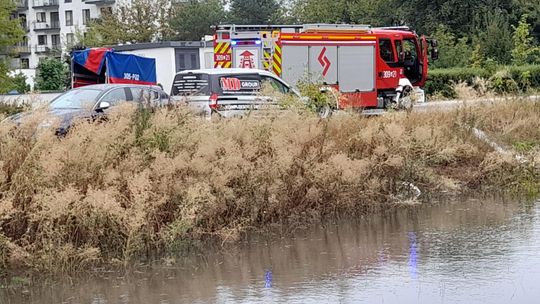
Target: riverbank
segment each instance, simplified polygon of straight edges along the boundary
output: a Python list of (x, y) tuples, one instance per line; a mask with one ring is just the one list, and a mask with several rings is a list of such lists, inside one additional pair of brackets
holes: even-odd
[[(513, 100), (441, 112), (411, 113), (390, 113), (383, 117), (367, 118), (351, 114), (324, 120), (292, 113), (279, 118), (263, 120), (251, 119), (211, 122), (192, 117), (181, 109), (165, 110), (152, 114), (125, 108), (111, 116), (107, 123), (83, 124), (61, 141), (48, 132), (35, 136), (32, 123), (17, 130), (7, 126), (0, 127), (0, 265), (3, 272), (18, 269), (57, 273), (74, 273), (100, 266), (126, 266), (181, 252), (189, 244), (203, 240), (238, 241), (244, 232), (279, 225), (288, 231), (307, 223), (345, 214), (355, 216), (405, 205), (415, 205), (432, 195), (452, 195), (467, 191), (490, 190), (536, 195), (540, 188), (540, 103), (528, 100)], [(488, 138), (479, 138), (474, 130), (481, 130)], [(492, 142), (503, 148), (503, 152), (493, 147)]]

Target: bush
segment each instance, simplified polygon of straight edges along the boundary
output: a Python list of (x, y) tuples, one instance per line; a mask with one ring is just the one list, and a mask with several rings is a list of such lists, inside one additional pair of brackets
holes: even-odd
[(16, 74), (12, 77), (10, 77), (12, 81), (12, 89), (16, 90), (19, 94), (24, 94), (30, 91), (30, 85), (28, 85), (26, 81), (27, 77), (22, 73), (17, 73), (19, 74)]
[(56, 91), (65, 89), (65, 80), (68, 70), (65, 64), (58, 59), (52, 58), (45, 58), (40, 61), (37, 68), (36, 89), (42, 91)]
[(472, 86), (473, 82), (476, 77), (484, 78), (488, 78), (491, 76), (489, 72), (481, 68), (453, 68), (449, 69), (436, 69), (428, 72), (428, 80), (425, 87), (427, 94), (432, 95), (440, 95), (449, 98), (456, 98), (457, 94), (454, 89), (454, 85), (458, 83), (464, 82)]
[(527, 65), (523, 66), (516, 66), (504, 67), (496, 69), (480, 68), (465, 68), (437, 69), (431, 70), (428, 75), (428, 80), (425, 86), (427, 94), (431, 96), (440, 96), (448, 98), (456, 98), (457, 94), (454, 88), (455, 85), (463, 82), (474, 87), (476, 77), (477, 78), (489, 79), (489, 88), (496, 93), (504, 93), (525, 92), (531, 89), (536, 89), (540, 88), (540, 65)]

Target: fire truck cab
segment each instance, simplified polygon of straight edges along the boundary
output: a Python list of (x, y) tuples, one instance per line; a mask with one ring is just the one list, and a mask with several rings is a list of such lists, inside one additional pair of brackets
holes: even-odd
[(306, 80), (316, 81), (341, 93), (336, 107), (340, 109), (352, 108), (373, 109), (382, 109), (390, 107), (411, 108), (414, 101), (423, 102), (425, 98), (422, 88), (427, 79), (429, 56), (432, 61), (438, 58), (437, 42), (418, 35), (407, 27), (396, 27), (374, 28), (363, 25), (308, 24), (295, 26), (223, 25), (216, 27), (214, 50), (215, 68), (256, 68), (271, 71), (293, 85)]

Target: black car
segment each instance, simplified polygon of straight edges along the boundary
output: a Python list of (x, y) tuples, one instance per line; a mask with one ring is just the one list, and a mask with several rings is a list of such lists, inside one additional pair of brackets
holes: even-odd
[[(52, 100), (48, 106), (47, 112), (51, 116), (60, 120), (56, 133), (64, 136), (72, 125), (75, 119), (94, 119), (106, 115), (107, 110), (125, 102), (130, 102), (153, 107), (166, 106), (169, 102), (169, 96), (158, 86), (135, 85), (129, 84), (101, 84), (87, 86), (70, 90)], [(25, 112), (7, 118), (19, 125), (27, 115), (31, 114), (31, 112)], [(39, 127), (46, 128), (52, 124), (45, 120)]]

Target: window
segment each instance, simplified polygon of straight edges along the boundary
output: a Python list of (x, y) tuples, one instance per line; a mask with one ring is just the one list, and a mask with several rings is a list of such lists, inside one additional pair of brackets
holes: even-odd
[(38, 45), (47, 45), (47, 35), (38, 35)]
[(134, 101), (139, 102), (141, 102), (145, 100), (145, 96), (144, 91), (142, 88), (137, 88), (133, 87), (128, 89), (132, 90), (131, 91), (132, 96)]
[(123, 101), (127, 101), (128, 99), (124, 88), (119, 88), (121, 89), (115, 89), (106, 94), (101, 100), (102, 101), (108, 102), (112, 105), (116, 105)]
[(196, 67), (198, 65), (197, 60), (197, 55), (195, 53), (191, 53), (193, 54), (190, 54), (191, 67)]
[(393, 46), (391, 40), (389, 39), (380, 39), (379, 42), (379, 47), (380, 57), (386, 62), (393, 62), (395, 61), (394, 56)]
[(275, 90), (281, 93), (285, 93), (283, 94), (289, 93), (290, 89), (282, 83), (276, 79), (268, 76), (262, 76), (262, 81), (264, 84), (268, 84)]
[(71, 0), (66, 0), (63, 2), (67, 3), (71, 3), (73, 1)]
[(83, 25), (88, 25), (90, 21), (90, 9), (84, 9), (82, 10), (83, 18)]
[(72, 46), (74, 43), (74, 34), (72, 33), (67, 33), (66, 36), (66, 43), (68, 46)]
[(29, 69), (29, 58), (21, 58), (21, 68), (24, 69)]
[(36, 21), (39, 23), (45, 23), (46, 21), (46, 13), (44, 12), (40, 12), (36, 13)]
[(70, 10), (66, 10), (68, 11), (65, 11), (66, 26), (73, 26), (73, 12)]
[(112, 14), (112, 7), (103, 7), (99, 9), (101, 10), (100, 11), (101, 15), (105, 15), (110, 14), (108, 15)]
[(86, 89), (82, 89), (70, 90), (57, 98), (51, 103), (50, 108), (55, 109), (90, 109), (95, 105), (96, 99), (102, 91), (94, 89)]
[(52, 35), (51, 36), (51, 42), (53, 47), (59, 47), (61, 43), (60, 42), (60, 35), (56, 34)]
[(398, 55), (398, 61), (402, 61), (404, 53), (403, 54), (403, 50), (402, 41), (401, 40), (397, 40), (395, 41), (396, 51)]
[(211, 90), (209, 84), (209, 76), (206, 74), (178, 74), (175, 78), (173, 82), (171, 94), (174, 96), (200, 95), (207, 95), (211, 94)]
[(159, 93), (153, 90), (133, 87), (134, 88), (130, 88), (133, 99), (136, 102), (143, 103), (144, 106), (156, 106), (160, 98)]
[(406, 39), (405, 38), (403, 47), (405, 52), (406, 60), (411, 60), (413, 61), (417, 59), (418, 57), (416, 46), (416, 43), (414, 39)]

